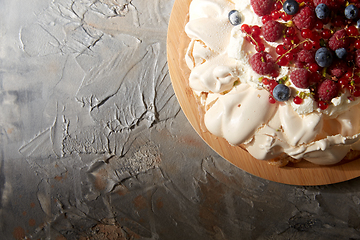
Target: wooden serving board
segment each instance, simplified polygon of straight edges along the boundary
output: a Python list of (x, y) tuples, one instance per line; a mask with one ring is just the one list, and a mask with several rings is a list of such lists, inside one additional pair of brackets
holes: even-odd
[(184, 27), (188, 20), (188, 11), (191, 0), (175, 0), (169, 23), (167, 41), (167, 51), (168, 65), (172, 83), (174, 90), (182, 109), (192, 126), (208, 145), (224, 158), (241, 169), (249, 173), (265, 179), (286, 184), (299, 185), (322, 185), (336, 183), (348, 180), (360, 176), (360, 159), (348, 162), (330, 166), (319, 166), (305, 161), (295, 164), (292, 163), (285, 167), (280, 168), (269, 164), (268, 162), (255, 159), (246, 151), (239, 147), (229, 145), (227, 141), (208, 132), (203, 125), (201, 118), (201, 108), (197, 103), (192, 91), (188, 85), (188, 79), (190, 72), (186, 65), (184, 57), (188, 45), (190, 41), (184, 31)]

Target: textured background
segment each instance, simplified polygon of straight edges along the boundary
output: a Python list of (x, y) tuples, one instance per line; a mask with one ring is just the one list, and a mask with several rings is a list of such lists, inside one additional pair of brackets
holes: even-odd
[(0, 239), (82, 239), (160, 239), (183, 240), (267, 239), (360, 239), (360, 179), (333, 185), (314, 187), (289, 186), (257, 178), (233, 166), (213, 152), (196, 134), (181, 111), (172, 88), (166, 61), (166, 45), (167, 25), (174, 0), (0, 0), (0, 215)]

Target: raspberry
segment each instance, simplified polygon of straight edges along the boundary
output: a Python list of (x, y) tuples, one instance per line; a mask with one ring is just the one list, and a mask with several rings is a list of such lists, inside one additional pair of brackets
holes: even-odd
[(294, 22), (296, 27), (299, 29), (303, 29), (305, 28), (309, 29), (313, 29), (316, 23), (316, 17), (314, 9), (308, 6), (305, 6), (297, 13), (293, 19)]
[(313, 2), (315, 7), (319, 5), (320, 4), (325, 4), (329, 7), (331, 7), (333, 5), (333, 1), (331, 0), (314, 0)]
[(254, 11), (257, 15), (262, 16), (270, 14), (273, 9), (274, 5), (274, 1), (272, 0), (251, 0), (250, 2), (252, 7)]
[[(338, 1), (340, 0), (332, 0), (331, 4), (331, 8), (335, 10), (338, 9), (342, 9), (344, 6), (345, 1), (344, 0)], [(358, 3), (351, 3), (357, 6)], [(349, 2), (351, 2), (350, 0)]]
[(297, 60), (300, 62), (307, 63), (311, 63), (315, 62), (315, 52), (310, 50), (306, 50), (304, 49), (300, 51), (297, 55)]
[(336, 31), (333, 35), (329, 40), (328, 44), (330, 49), (334, 51), (339, 48), (344, 48), (348, 47), (349, 43), (349, 39), (348, 37), (345, 29), (341, 29), (341, 30)]
[(296, 69), (295, 71), (291, 72), (290, 77), (291, 80), (294, 85), (299, 88), (307, 88), (309, 85), (310, 72), (303, 68), (299, 68), (301, 69)]
[(320, 85), (317, 92), (320, 100), (325, 101), (325, 102), (329, 101), (333, 98), (337, 96), (339, 90), (338, 89), (338, 85), (333, 81), (328, 79), (326, 80), (320, 84)]
[(284, 29), (282, 24), (276, 21), (271, 20), (267, 22), (266, 22), (261, 29), (262, 30), (262, 34), (265, 40), (269, 42), (274, 42), (281, 38), (283, 33), (283, 29)]
[(346, 62), (339, 60), (335, 62), (328, 68), (329, 73), (334, 76), (338, 78), (339, 78), (344, 74), (346, 73), (348, 67), (347, 66)]
[(250, 64), (253, 70), (257, 73), (261, 75), (266, 75), (272, 73), (275, 67), (275, 64), (270, 54), (265, 52), (261, 52), (254, 54), (250, 59)]
[(360, 50), (357, 50), (355, 53), (355, 62), (356, 66), (360, 68)]

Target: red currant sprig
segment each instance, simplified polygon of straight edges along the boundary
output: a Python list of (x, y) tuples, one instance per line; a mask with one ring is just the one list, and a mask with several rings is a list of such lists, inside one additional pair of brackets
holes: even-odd
[(246, 24), (243, 24), (241, 27), (242, 32), (246, 33), (246, 35), (245, 39), (255, 46), (255, 50), (258, 52), (261, 52), (265, 50), (265, 45), (264, 45), (260, 36), (261, 35), (261, 31), (260, 27), (256, 25), (252, 26), (251, 27)]
[(293, 58), (293, 53), (296, 52), (297, 52), (299, 46), (310, 40), (305, 40), (301, 42), (291, 46), (287, 49), (284, 45), (278, 45), (276, 49), (276, 51), (280, 56), (277, 58), (276, 63), (281, 66), (286, 66)]

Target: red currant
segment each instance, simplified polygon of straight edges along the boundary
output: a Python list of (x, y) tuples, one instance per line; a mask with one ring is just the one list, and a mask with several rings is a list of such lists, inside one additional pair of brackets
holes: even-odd
[(270, 15), (266, 15), (262, 17), (262, 23), (264, 24), (269, 21), (272, 20), (272, 16)]
[(309, 29), (303, 29), (301, 32), (301, 36), (304, 38), (312, 38), (313, 34), (313, 32)]
[(276, 101), (270, 94), (269, 97), (269, 103), (271, 104), (275, 104), (276, 102)]
[(331, 31), (328, 29), (324, 29), (321, 33), (322, 38), (327, 39), (329, 39), (332, 35)]
[(249, 25), (245, 24), (242, 24), (241, 29), (243, 32), (250, 34), (251, 28), (250, 29)]
[(290, 62), (292, 59), (293, 61), (293, 53), (290, 52), (290, 53), (285, 54), (284, 59), (285, 57), (287, 61)]
[(349, 82), (347, 78), (343, 77), (339, 79), (338, 84), (343, 88), (345, 88), (348, 84)]
[(270, 81), (271, 80), (267, 78), (263, 78), (262, 81), (263, 84), (265, 85), (269, 85)]
[(354, 86), (351, 84), (349, 84), (344, 87), (349, 90), (351, 93), (354, 89)]
[(311, 63), (309, 66), (309, 70), (314, 73), (318, 71), (319, 67), (317, 64), (318, 63)]
[(328, 108), (328, 104), (327, 103), (323, 101), (319, 101), (318, 103), (318, 107), (322, 110), (324, 110)]
[(310, 37), (309, 38), (314, 41), (320, 41), (321, 37), (319, 33), (317, 32), (311, 32), (311, 36), (309, 33)]
[(293, 40), (294, 44), (298, 44), (300, 42), (300, 38), (299, 40), (298, 36), (294, 35), (296, 36), (293, 36)]
[(292, 49), (291, 47), (291, 53), (295, 53), (294, 54), (299, 52), (300, 50), (301, 49), (297, 47), (293, 47)]
[(278, 82), (274, 80), (270, 80), (269, 83), (269, 88), (271, 89), (269, 89), (272, 93), (272, 91), (275, 87), (276, 86), (278, 85)]
[(285, 35), (290, 37), (295, 35), (296, 34), (296, 30), (295, 27), (288, 27), (286, 30)]
[(261, 52), (265, 50), (265, 47), (263, 43), (259, 42), (258, 41), (256, 45), (255, 43), (255, 49), (257, 52)]
[(303, 99), (298, 96), (296, 96), (293, 100), (294, 103), (299, 105), (300, 104), (303, 102)]
[(284, 21), (288, 21), (292, 19), (292, 16), (287, 14), (284, 12), (283, 12), (281, 16), (281, 17)]
[(295, 37), (293, 36), (291, 37), (285, 37), (283, 40), (284, 44), (288, 46), (290, 46), (294, 44), (295, 44), (295, 42), (293, 38)]
[(276, 48), (276, 52), (278, 55), (282, 55), (286, 53), (287, 51), (287, 50), (284, 45), (278, 45)]
[(355, 36), (359, 35), (358, 29), (354, 26), (349, 26), (346, 31), (348, 36)]
[(346, 72), (344, 76), (348, 79), (352, 77), (353, 76), (353, 72), (351, 71), (347, 71), (349, 72)]
[(279, 10), (283, 8), (282, 3), (278, 1), (276, 3), (275, 1), (274, 8), (275, 10)]
[(360, 49), (360, 40), (359, 39), (354, 42), (354, 46), (356, 49)]
[(273, 11), (271, 14), (273, 20), (277, 20), (281, 17), (282, 13), (279, 11)]
[(320, 48), (321, 47), (320, 42), (320, 40), (316, 41), (313, 41), (311, 42), (313, 46), (316, 50)]
[(280, 56), (279, 56), (276, 61), (276, 63), (280, 66), (286, 66), (289, 62), (284, 55)]
[(353, 77), (353, 80), (355, 84), (359, 84), (360, 82), (360, 77), (356, 75)]
[(309, 50), (313, 48), (313, 44), (311, 42), (307, 41), (303, 43), (303, 47), (305, 50)]
[(315, 29), (319, 30), (323, 28), (323, 23), (321, 21), (317, 21), (315, 25)]
[(353, 96), (356, 97), (360, 97), (360, 90), (356, 89), (355, 89), (353, 93)]
[(251, 35), (255, 38), (260, 36), (261, 32), (261, 30), (259, 26), (255, 25), (251, 27)]

